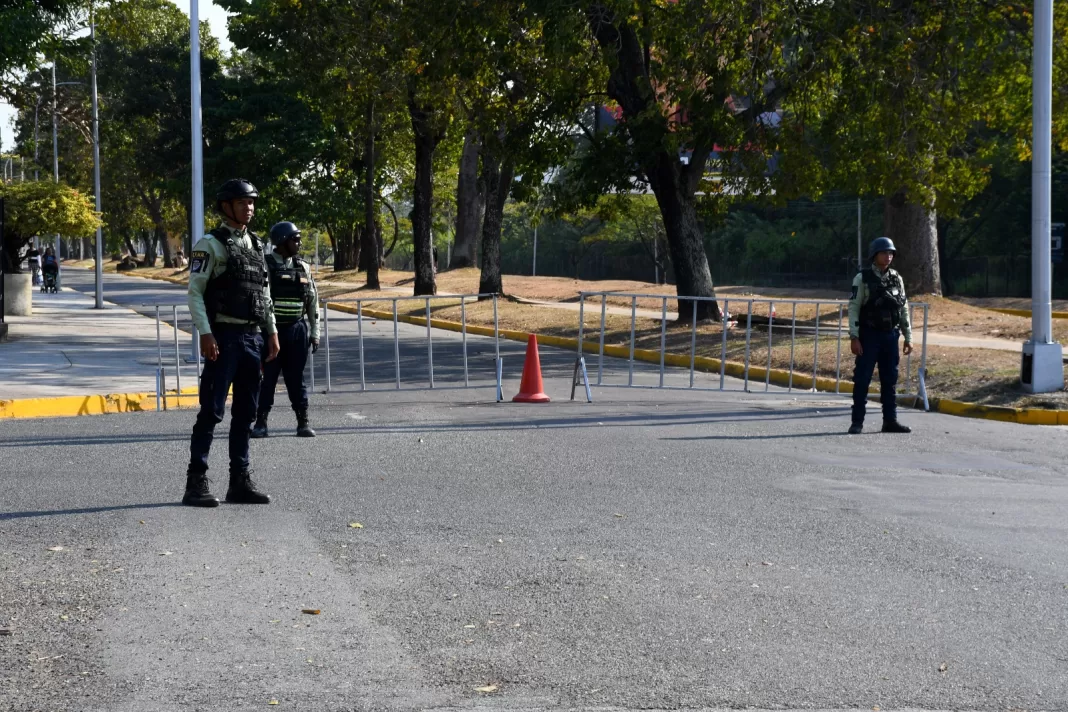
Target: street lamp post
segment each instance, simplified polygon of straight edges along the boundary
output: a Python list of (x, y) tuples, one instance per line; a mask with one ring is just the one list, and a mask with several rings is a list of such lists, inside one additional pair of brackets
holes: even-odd
[(1052, 339), (1051, 271), (1051, 189), (1053, 0), (1034, 0), (1033, 78), (1032, 247), (1032, 338), (1022, 345), (1021, 382), (1025, 390), (1034, 393), (1054, 392), (1064, 387), (1063, 348)]
[[(195, 242), (197, 236), (192, 235), (192, 231), (202, 231), (204, 223), (203, 182), (203, 149), (201, 105), (200, 37), (198, 0), (190, 0), (190, 14), (191, 122), (192, 166), (191, 186), (192, 196), (191, 206), (192, 210), (190, 243)], [(194, 360), (199, 363), (201, 356), (199, 346), (199, 337), (195, 324), (192, 328), (192, 343)]]
[[(53, 58), (51, 76), (52, 74), (52, 124), (53, 146), (53, 172), (54, 182), (58, 184), (59, 180), (58, 153), (57, 114), (56, 77), (56, 60)], [(57, 264), (61, 261), (60, 235), (56, 233), (54, 238), (55, 248), (55, 253)]]
[[(95, 207), (97, 212), (101, 213), (101, 196), (98, 101), (97, 84), (97, 69), (95, 23), (91, 8), (91, 38), (93, 46), (91, 68), (92, 115), (93, 129), (93, 148)], [(103, 310), (103, 286), (102, 269), (103, 253), (102, 228), (98, 226), (96, 230), (95, 245), (95, 308)]]

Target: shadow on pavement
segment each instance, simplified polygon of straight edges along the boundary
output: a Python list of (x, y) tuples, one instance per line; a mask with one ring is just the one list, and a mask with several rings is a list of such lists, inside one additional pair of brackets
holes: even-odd
[(29, 511), (21, 512), (0, 512), (0, 521), (27, 518), (42, 517), (64, 515), (91, 514), (116, 511), (143, 509), (152, 509), (176, 507), (182, 506), (181, 502), (148, 503), (125, 505), (54, 510)]

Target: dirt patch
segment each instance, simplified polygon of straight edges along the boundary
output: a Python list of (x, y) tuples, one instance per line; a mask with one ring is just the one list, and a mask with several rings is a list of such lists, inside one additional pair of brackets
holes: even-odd
[[(1032, 300), (1029, 298), (1014, 298), (1010, 297), (992, 298), (957, 297), (956, 300), (970, 305), (990, 309), (998, 308), (1005, 309), (1015, 309), (1031, 311), (1032, 307)], [(1052, 300), (1052, 311), (1068, 312), (1068, 300)]]

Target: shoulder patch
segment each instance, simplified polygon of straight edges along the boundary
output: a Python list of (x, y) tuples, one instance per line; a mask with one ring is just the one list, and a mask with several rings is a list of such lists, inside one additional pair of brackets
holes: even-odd
[(190, 274), (197, 274), (206, 271), (209, 261), (210, 256), (208, 252), (200, 250), (194, 250), (191, 254), (189, 264)]

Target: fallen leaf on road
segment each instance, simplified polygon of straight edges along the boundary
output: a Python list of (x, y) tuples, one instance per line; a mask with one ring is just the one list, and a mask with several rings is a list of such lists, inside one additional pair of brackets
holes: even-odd
[(61, 546), (57, 545), (58, 546), (53, 546), (48, 548), (48, 551), (56, 552), (63, 551), (65, 547)]
[(948, 669), (948, 665), (945, 663), (941, 663), (938, 669), (940, 673), (945, 673)]
[(472, 624), (468, 624), (463, 627), (466, 629), (472, 629), (476, 627), (476, 626)]
[(276, 623), (281, 622), (281, 619), (275, 619), (268, 621), (273, 624)]
[(268, 705), (279, 705), (279, 701), (275, 699), (272, 699), (267, 702)]
[(359, 522), (351, 522), (348, 526), (349, 528), (353, 528), (360, 529), (364, 528), (362, 524)]
[(139, 520), (139, 524), (145, 525), (145, 520)]
[(61, 615), (59, 619), (65, 621), (69, 620), (69, 616), (67, 615)]
[(488, 685), (486, 686), (473, 688), (477, 691), (485, 693), (490, 693), (494, 692), (498, 689), (498, 685)]
[(614, 513), (613, 517), (621, 518), (625, 516), (623, 513)]
[(302, 613), (312, 615), (320, 615), (321, 610), (319, 609), (304, 608), (306, 609), (302, 609)]
[(162, 556), (169, 556), (173, 554), (173, 552), (169, 551), (165, 551), (163, 552), (159, 552), (159, 555)]

